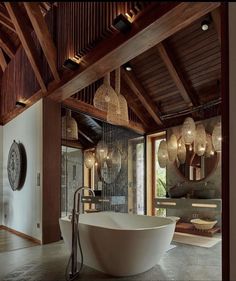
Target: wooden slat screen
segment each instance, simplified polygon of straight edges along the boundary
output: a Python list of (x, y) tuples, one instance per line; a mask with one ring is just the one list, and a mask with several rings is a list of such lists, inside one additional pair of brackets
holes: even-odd
[(127, 13), (131, 16), (137, 15), (144, 7), (150, 3), (148, 0), (144, 2), (58, 2), (57, 15), (57, 27), (58, 45), (57, 45), (59, 53), (58, 60), (58, 66), (60, 69), (66, 59), (75, 57), (79, 58), (83, 56), (96, 46), (98, 42), (112, 34), (115, 30), (112, 26), (113, 21), (117, 15)]

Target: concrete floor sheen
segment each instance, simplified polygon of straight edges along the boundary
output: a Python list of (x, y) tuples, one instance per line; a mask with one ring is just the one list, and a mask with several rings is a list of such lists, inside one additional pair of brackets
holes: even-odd
[[(100, 280), (113, 281), (121, 280), (129, 281), (133, 280), (138, 281), (177, 280), (221, 280), (221, 242), (209, 249), (176, 243), (172, 243), (178, 246), (168, 251), (157, 265), (150, 270), (144, 273), (135, 276), (118, 278), (112, 277), (85, 266), (77, 280), (102, 281)], [(0, 253), (0, 280), (5, 281), (65, 281), (65, 269), (69, 255), (66, 250), (63, 242), (48, 244), (49, 245), (38, 246), (2, 253)]]

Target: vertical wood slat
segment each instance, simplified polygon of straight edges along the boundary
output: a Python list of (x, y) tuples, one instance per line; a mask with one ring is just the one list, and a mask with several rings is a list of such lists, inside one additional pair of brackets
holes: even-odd
[(58, 2), (58, 15), (57, 19), (58, 33), (58, 44), (57, 49), (59, 50), (58, 61), (58, 66), (60, 69), (66, 59), (76, 57), (81, 57), (88, 53), (93, 48), (94, 48), (99, 41), (109, 36), (114, 31), (114, 27), (112, 27), (112, 23), (115, 17), (120, 13), (124, 14), (127, 12), (130, 14), (137, 15), (139, 11), (134, 7), (138, 5), (141, 12), (143, 5), (138, 2), (133, 3), (131, 2), (71, 2), (67, 3), (63, 2)]

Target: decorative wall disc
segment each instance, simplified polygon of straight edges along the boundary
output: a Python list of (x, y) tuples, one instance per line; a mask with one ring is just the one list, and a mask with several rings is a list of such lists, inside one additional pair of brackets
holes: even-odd
[(7, 166), (8, 176), (9, 182), (13, 191), (21, 189), (23, 186), (25, 181), (27, 165), (26, 153), (24, 147), (21, 143), (17, 143), (14, 139), (13, 143), (10, 148), (8, 156), (8, 162)]

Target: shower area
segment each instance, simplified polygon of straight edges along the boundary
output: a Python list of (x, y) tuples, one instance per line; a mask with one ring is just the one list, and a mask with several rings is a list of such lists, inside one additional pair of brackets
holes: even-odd
[[(76, 122), (78, 139), (68, 137), (68, 132), (63, 132), (64, 128), (68, 128), (68, 124), (62, 127), (61, 166), (61, 218), (70, 215), (73, 207), (73, 195), (75, 190), (81, 186), (89, 186), (96, 192), (96, 200), (92, 203), (84, 203), (84, 212), (101, 211), (109, 211), (134, 214), (145, 214), (145, 137), (138, 134), (126, 128), (109, 124), (93, 118), (85, 114), (78, 112), (70, 112), (66, 109), (62, 109), (62, 124), (72, 119)], [(84, 195), (88, 195), (85, 190)]]

